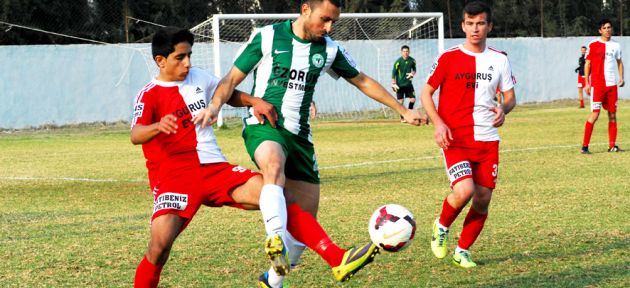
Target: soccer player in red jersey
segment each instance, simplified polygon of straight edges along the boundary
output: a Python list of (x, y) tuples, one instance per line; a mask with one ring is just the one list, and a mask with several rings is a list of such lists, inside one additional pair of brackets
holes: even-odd
[(578, 73), (578, 82), (577, 84), (578, 90), (579, 108), (584, 108), (583, 88), (585, 83), (584, 70), (586, 60), (585, 57), (587, 49), (585, 46), (582, 46), (580, 50), (581, 51), (581, 55), (579, 59), (578, 60), (578, 65), (579, 65), (575, 70), (576, 73)]
[[(151, 185), (154, 192), (154, 204), (149, 245), (144, 257), (137, 268), (134, 283), (134, 287), (157, 287), (162, 269), (167, 260), (174, 241), (190, 222), (201, 205), (213, 207), (230, 206), (246, 209), (258, 209), (263, 180), (261, 174), (239, 166), (228, 163), (218, 146), (211, 126), (203, 127), (193, 124), (193, 118), (212, 101), (219, 79), (200, 69), (191, 66), (190, 58), (194, 41), (189, 30), (167, 27), (157, 32), (153, 39), (152, 49), (160, 74), (139, 92), (135, 102), (130, 142), (143, 145)], [(355, 255), (361, 251), (341, 249), (331, 240), (312, 215), (300, 208), (288, 194), (287, 199), (287, 230), (291, 236), (315, 251), (331, 265), (350, 255)], [(275, 123), (277, 117), (271, 105), (258, 98), (235, 91), (228, 103), (237, 106), (264, 106), (259, 110), (254, 109), (254, 116), (262, 122), (262, 116)], [(335, 273), (344, 279), (363, 267), (358, 265), (344, 268), (344, 274)], [(272, 207), (268, 213), (278, 213), (279, 209)], [(370, 262), (362, 261), (363, 266)]]
[[(491, 8), (478, 0), (467, 4), (464, 8), (461, 26), (466, 35), (465, 42), (443, 52), (433, 65), (421, 95), (422, 102), (435, 128), (435, 141), (442, 150), (445, 161), (446, 170), (452, 190), (443, 202), (441, 213), (434, 223), (431, 247), (436, 257), (443, 258), (447, 255), (447, 242), (449, 228), (459, 214), (472, 198), (472, 204), (464, 221), (463, 229), (452, 260), (456, 265), (466, 268), (475, 267), (476, 263), (471, 260), (469, 249), (484, 227), (493, 190), (496, 184), (499, 161), (499, 137), (497, 128), (503, 125), (506, 116), (515, 106), (514, 82), (509, 61), (500, 51), (486, 46), (487, 34), (493, 29)], [(505, 97), (503, 103), (498, 105), (494, 102), (495, 92), (498, 86)], [(431, 96), (440, 87), (438, 110)]]
[[(618, 90), (617, 86), (624, 87), (624, 69), (622, 59), (622, 51), (619, 43), (612, 40), (613, 27), (610, 20), (606, 19), (599, 22), (599, 31), (601, 38), (589, 42), (584, 71), (585, 81), (584, 91), (591, 96), (591, 113), (586, 122), (581, 154), (590, 154), (589, 145), (594, 125), (598, 118), (602, 107), (607, 110), (609, 119), (608, 128), (609, 139), (608, 152), (619, 152), (623, 151), (616, 145), (617, 131), (616, 111), (617, 111)], [(620, 74), (617, 82), (616, 71)]]

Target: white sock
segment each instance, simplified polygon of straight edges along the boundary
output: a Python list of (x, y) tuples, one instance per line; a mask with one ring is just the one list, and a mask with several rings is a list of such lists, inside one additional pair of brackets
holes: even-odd
[(286, 243), (286, 240), (287, 210), (283, 192), (284, 188), (274, 184), (265, 184), (261, 191), (259, 202), (260, 209), (263, 219), (267, 235), (279, 234)]
[(272, 288), (282, 287), (284, 276), (277, 275), (273, 267), (269, 269), (268, 274), (268, 280), (269, 286), (270, 284)]
[(446, 231), (450, 230), (449, 229), (449, 227), (447, 227), (443, 226), (440, 222), (439, 224), (439, 221), (437, 221), (437, 227)]
[(301, 257), (306, 247), (304, 244), (294, 238), (290, 233), (291, 232), (287, 232), (286, 236), (287, 242), (286, 240), (286, 245), (289, 251), (289, 256), (291, 265), (291, 269), (292, 268), (298, 265)]
[(460, 248), (458, 245), (455, 250), (455, 253), (465, 252), (469, 252), (468, 250)]

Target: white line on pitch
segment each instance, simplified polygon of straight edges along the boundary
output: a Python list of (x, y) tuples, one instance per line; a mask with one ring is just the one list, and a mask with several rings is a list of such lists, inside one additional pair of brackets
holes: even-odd
[(13, 180), (20, 181), (18, 180), (29, 181), (65, 181), (86, 182), (145, 182), (148, 180), (133, 179), (129, 180), (107, 179), (82, 178), (63, 177), (0, 177), (0, 180)]
[[(378, 164), (392, 163), (409, 161), (420, 160), (426, 160), (431, 159), (442, 158), (442, 156), (424, 156), (426, 157), (409, 158), (395, 159), (389, 160), (375, 161), (371, 161), (358, 163), (346, 164), (331, 166), (320, 167), (319, 170), (323, 170), (341, 168), (346, 168), (362, 166), (366, 166)], [(520, 152), (525, 151), (554, 149), (571, 148), (581, 147), (581, 145), (558, 145), (556, 146), (545, 146), (524, 148), (510, 149), (501, 149), (500, 152), (503, 153)], [(597, 145), (605, 145), (609, 143), (591, 143), (590, 146)]]
[[(0, 180), (27, 181), (63, 181), (86, 182), (128, 182), (141, 183), (148, 181), (144, 179), (131, 179), (127, 180), (107, 179), (83, 178), (61, 177), (22, 177), (0, 176)], [(441, 158), (443, 156), (424, 156), (426, 157), (407, 158), (376, 161), (372, 161), (357, 163), (320, 167), (319, 170), (324, 170), (340, 168), (347, 168), (383, 164), (419, 160), (425, 160)], [(580, 145), (558, 145), (554, 146), (544, 146), (523, 148), (511, 149), (502, 149), (500, 153), (506, 153), (528, 151), (553, 149), (572, 148), (580, 147)], [(591, 146), (600, 145), (606, 145), (609, 143), (591, 143)]]

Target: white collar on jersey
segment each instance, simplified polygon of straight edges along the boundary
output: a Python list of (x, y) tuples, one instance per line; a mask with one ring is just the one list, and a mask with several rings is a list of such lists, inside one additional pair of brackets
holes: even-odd
[(181, 85), (184, 82), (182, 81), (163, 81), (156, 79), (158, 78), (153, 78), (152, 81), (155, 84), (159, 86), (166, 87), (173, 87)]
[(463, 44), (459, 44), (458, 46), (460, 50), (466, 54), (473, 56), (480, 55), (487, 52), (488, 51), (488, 47), (487, 44), (485, 48), (482, 52), (476, 53), (478, 52), (473, 52), (469, 50), (465, 49)]

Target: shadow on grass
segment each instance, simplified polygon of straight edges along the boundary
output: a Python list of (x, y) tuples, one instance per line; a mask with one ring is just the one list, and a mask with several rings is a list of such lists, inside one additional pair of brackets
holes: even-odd
[[(562, 271), (545, 273), (529, 272), (525, 275), (521, 274), (513, 277), (502, 277), (496, 281), (489, 283), (484, 283), (484, 287), (571, 287), (606, 286), (606, 279), (625, 279), (626, 284), (630, 283), (630, 267), (624, 264), (612, 263), (591, 266), (588, 262), (579, 262), (579, 260), (572, 260)], [(615, 251), (627, 251), (630, 247), (630, 239), (626, 238), (622, 238), (617, 241), (604, 245), (582, 245), (572, 246), (574, 249), (567, 249), (536, 253), (529, 255), (516, 254), (504, 257), (488, 258), (478, 262), (481, 266), (490, 265), (495, 265), (499, 266), (501, 262), (512, 261), (516, 263), (544, 259), (554, 259), (562, 261), (563, 258), (596, 255), (611, 255)], [(627, 263), (621, 260), (622, 263)]]
[[(576, 267), (572, 267), (572, 269), (558, 272), (540, 273), (530, 273), (527, 275), (511, 277), (502, 277), (495, 282), (485, 283), (482, 287), (609, 287), (607, 280), (618, 279), (625, 279), (618, 282), (621, 287), (627, 287), (630, 275), (630, 270), (626, 267), (621, 267), (617, 264), (611, 263), (600, 265), (590, 266), (586, 268)], [(620, 283), (625, 281), (625, 284)]]

